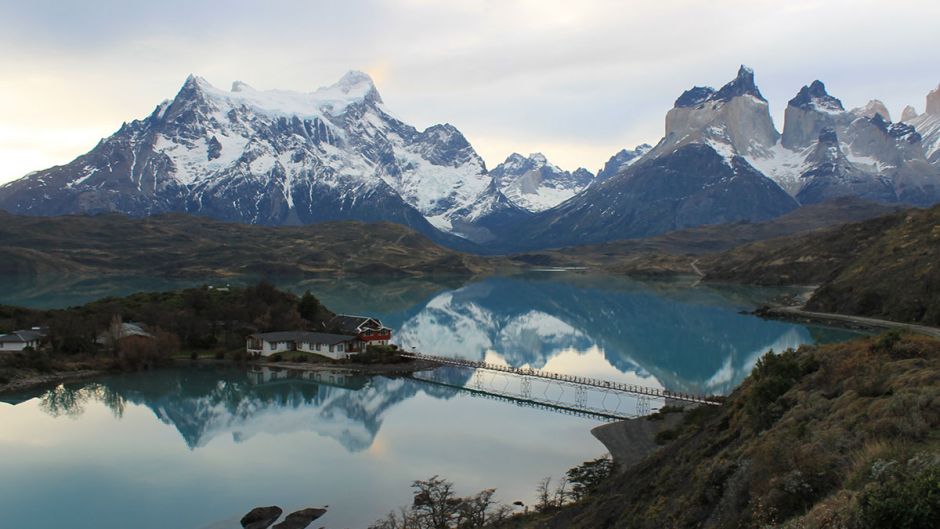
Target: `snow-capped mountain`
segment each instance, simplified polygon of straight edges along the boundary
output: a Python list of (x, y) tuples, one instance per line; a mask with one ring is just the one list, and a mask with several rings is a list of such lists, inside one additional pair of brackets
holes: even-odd
[(618, 173), (631, 165), (637, 161), (651, 150), (652, 146), (644, 143), (631, 150), (623, 149), (612, 156), (598, 172), (595, 178), (598, 182), (603, 181)]
[(0, 188), (0, 207), (16, 213), (43, 214), (114, 211), (137, 215), (176, 211), (241, 222), (275, 225), (308, 223), (329, 220), (392, 220), (433, 235), (435, 229), (461, 234), (461, 228), (518, 209), (495, 188), (482, 160), (459, 131), (451, 125), (433, 125), (422, 132), (390, 115), (371, 79), (362, 72), (349, 72), (335, 84), (309, 93), (257, 90), (237, 81), (230, 91), (218, 90), (203, 79), (191, 75), (175, 98), (159, 105), (149, 117), (123, 125), (119, 131), (67, 165), (36, 172)]
[(542, 211), (558, 205), (584, 190), (594, 181), (594, 175), (584, 168), (579, 168), (573, 172), (565, 171), (552, 164), (540, 153), (534, 153), (526, 157), (514, 152), (502, 163), (489, 172), (499, 190), (516, 205), (532, 212)]
[(780, 135), (773, 126), (768, 105), (754, 82), (754, 73), (742, 65), (736, 78), (718, 90), (707, 87), (695, 87), (683, 93), (666, 116), (665, 135), (657, 145), (642, 155), (627, 160), (627, 165), (611, 176), (565, 202), (519, 223), (514, 229), (527, 235), (524, 240), (514, 239), (511, 233), (503, 233), (507, 250), (520, 250), (600, 242), (617, 239), (642, 237), (694, 226), (746, 220), (755, 221), (770, 219), (799, 207), (797, 201), (747, 161), (755, 157), (770, 157)]
[(862, 107), (847, 111), (840, 100), (830, 95), (820, 80), (803, 87), (787, 105), (782, 140), (764, 152), (746, 155), (750, 163), (776, 182), (802, 204), (809, 204), (843, 196), (855, 196), (882, 202), (899, 202), (917, 205), (928, 205), (940, 200), (940, 172), (928, 164), (921, 136), (912, 125), (890, 122), (890, 114), (883, 103), (874, 99)]

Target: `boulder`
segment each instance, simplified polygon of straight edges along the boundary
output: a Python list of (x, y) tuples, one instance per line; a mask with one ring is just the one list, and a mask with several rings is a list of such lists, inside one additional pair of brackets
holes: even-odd
[(276, 525), (273, 529), (306, 529), (310, 523), (324, 515), (328, 510), (320, 508), (307, 508), (292, 513), (287, 516), (284, 521)]
[(267, 529), (279, 518), (283, 511), (279, 506), (269, 506), (267, 507), (257, 507), (253, 509), (239, 521), (244, 529)]

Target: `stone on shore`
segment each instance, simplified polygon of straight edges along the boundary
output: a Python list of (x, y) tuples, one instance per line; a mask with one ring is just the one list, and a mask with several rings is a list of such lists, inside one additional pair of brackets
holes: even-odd
[(324, 515), (328, 510), (320, 508), (307, 508), (292, 513), (287, 516), (284, 521), (276, 525), (273, 529), (306, 529), (310, 523)]
[(267, 529), (279, 518), (283, 511), (279, 506), (269, 506), (267, 507), (258, 507), (253, 509), (239, 521), (244, 529)]

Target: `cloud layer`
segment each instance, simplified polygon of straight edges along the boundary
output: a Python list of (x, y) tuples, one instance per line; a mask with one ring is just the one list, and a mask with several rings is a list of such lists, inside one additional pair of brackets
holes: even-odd
[(928, 58), (937, 53), (935, 20), (940, 19), (940, 5), (934, 2), (828, 1), (642, 1), (584, 0), (577, 2), (546, 0), (370, 0), (334, 2), (304, 0), (131, 2), (112, 0), (88, 0), (81, 2), (0, 0), (0, 142), (0, 183), (20, 177), (27, 172), (67, 162), (118, 128), (123, 121), (146, 116), (159, 101), (172, 97), (189, 73), (197, 73), (222, 88), (239, 79), (259, 89), (278, 88), (308, 91), (335, 81), (349, 68), (370, 72), (389, 108), (401, 118), (420, 127), (447, 121), (463, 131), (492, 167), (512, 152), (543, 152), (555, 163), (571, 170), (579, 165), (595, 170), (618, 149), (660, 139), (664, 115), (678, 95), (693, 84), (718, 86), (733, 77), (740, 63), (752, 66), (780, 128), (785, 103), (803, 85), (819, 77), (849, 108), (880, 97), (895, 115), (908, 103), (922, 110), (924, 95), (940, 81), (940, 74)]

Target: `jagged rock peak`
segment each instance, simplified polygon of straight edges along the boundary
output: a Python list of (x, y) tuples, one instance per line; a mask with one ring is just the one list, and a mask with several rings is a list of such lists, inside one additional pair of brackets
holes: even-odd
[(735, 79), (726, 84), (720, 89), (716, 91), (714, 88), (705, 86), (696, 86), (682, 93), (675, 103), (675, 108), (690, 107), (698, 106), (710, 101), (728, 101), (735, 97), (746, 95), (751, 95), (762, 101), (766, 101), (755, 84), (753, 70), (741, 64)]
[(806, 110), (818, 110), (828, 112), (842, 112), (845, 110), (840, 100), (830, 95), (826, 90), (824, 83), (818, 80), (814, 80), (809, 86), (803, 86), (796, 96), (789, 101), (788, 105), (800, 108)]
[(918, 113), (914, 107), (909, 105), (904, 108), (902, 112), (900, 121), (905, 122), (909, 121), (918, 117)]
[(726, 101), (738, 96), (751, 95), (763, 101), (767, 101), (760, 92), (755, 82), (753, 70), (747, 66), (741, 65), (735, 79), (723, 86), (714, 96), (714, 100)]
[(534, 153), (530, 153), (529, 158), (541, 164), (546, 164), (548, 163), (547, 158), (541, 153), (538, 152)]
[(870, 101), (863, 107), (856, 108), (851, 111), (858, 117), (874, 118), (876, 115), (880, 115), (885, 122), (891, 122), (890, 114), (884, 103), (876, 99)]
[(696, 86), (691, 89), (684, 91), (675, 102), (674, 107), (678, 108), (685, 107), (693, 107), (708, 101), (716, 92), (713, 88)]
[(935, 115), (940, 115), (940, 83), (937, 88), (929, 93), (926, 98), (926, 106), (925, 113)]

